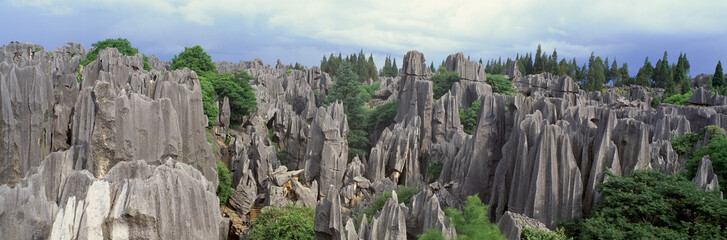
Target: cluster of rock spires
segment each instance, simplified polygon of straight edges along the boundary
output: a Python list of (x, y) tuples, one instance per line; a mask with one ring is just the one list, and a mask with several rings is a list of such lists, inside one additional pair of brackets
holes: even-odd
[[(636, 86), (625, 92), (613, 88), (603, 92), (584, 92), (572, 79), (548, 74), (522, 76), (514, 63), (504, 71), (521, 94), (503, 95), (492, 93), (482, 65), (468, 60), (462, 53), (450, 55), (443, 66), (460, 74), (462, 80), (454, 84), (449, 92), (434, 101), (430, 71), (422, 53), (412, 50), (405, 55), (399, 77), (372, 80), (381, 83), (369, 107), (398, 100), (398, 108), (392, 125), (376, 127), (369, 156), (348, 161), (348, 123), (341, 103), (322, 105), (333, 78), (316, 67), (288, 72), (284, 64), (266, 65), (260, 60), (215, 63), (219, 73), (247, 70), (255, 79), (251, 82), (257, 98), (257, 109), (243, 119), (240, 128), (231, 128), (229, 99), (218, 99), (221, 114), (214, 126), (207, 126), (197, 74), (187, 69), (169, 71), (170, 63), (149, 56), (150, 71), (143, 70), (142, 55), (124, 56), (114, 49), (101, 50), (96, 61), (81, 69), (78, 62), (87, 54), (82, 46), (72, 43), (48, 53), (40, 45), (11, 43), (0, 48), (0, 150), (5, 154), (0, 166), (0, 239), (83, 239), (116, 238), (175, 239), (244, 238), (246, 233), (242, 219), (261, 208), (294, 204), (316, 208), (314, 229), (317, 239), (411, 239), (435, 227), (448, 239), (456, 238), (456, 231), (442, 211), (444, 207), (461, 208), (465, 197), (477, 194), (489, 207), (489, 217), (509, 239), (518, 239), (523, 227), (553, 229), (557, 221), (588, 215), (600, 198), (594, 187), (603, 181), (606, 169), (620, 176), (645, 167), (672, 174), (682, 170), (682, 161), (671, 147), (670, 138), (711, 125), (727, 128), (727, 99), (696, 86), (689, 106), (660, 105), (655, 109), (649, 106), (652, 98), (660, 96), (661, 91)], [(215, 192), (217, 187), (216, 160), (229, 165), (234, 193), (221, 211)], [(371, 221), (355, 226), (352, 216), (366, 206), (375, 194), (391, 191), (391, 197)], [(458, 109), (470, 106), (476, 99), (482, 103), (475, 133), (464, 133)], [(719, 185), (708, 158), (702, 160), (694, 181), (702, 189), (713, 190)], [(408, 204), (398, 204), (397, 186), (415, 186), (421, 190)], [(425, 175), (427, 165), (435, 161), (444, 165), (438, 180)], [(212, 144), (208, 144), (205, 127), (210, 127)]]

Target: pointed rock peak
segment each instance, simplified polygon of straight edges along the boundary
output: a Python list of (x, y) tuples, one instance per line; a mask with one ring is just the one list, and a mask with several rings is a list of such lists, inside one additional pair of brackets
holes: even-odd
[(430, 70), (427, 66), (425, 57), (420, 51), (413, 50), (406, 53), (404, 57), (402, 68), (404, 74), (408, 75), (423, 76), (427, 76), (431, 74)]

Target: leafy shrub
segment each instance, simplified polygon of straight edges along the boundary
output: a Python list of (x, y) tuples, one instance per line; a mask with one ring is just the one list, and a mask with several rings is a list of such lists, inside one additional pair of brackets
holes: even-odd
[[(107, 48), (115, 48), (122, 54), (128, 56), (132, 56), (139, 53), (138, 49), (131, 46), (130, 40), (119, 38), (117, 39), (108, 39), (91, 44), (95, 48), (87, 54), (85, 59), (80, 62), (81, 65), (86, 66), (90, 63), (97, 59), (99, 52)], [(148, 71), (151, 69), (148, 63), (148, 59), (144, 55), (143, 60), (144, 64), (143, 68)]]
[(442, 234), (442, 232), (435, 228), (430, 228), (426, 233), (418, 235), (417, 238), (419, 240), (446, 240), (446, 239)]
[(315, 213), (313, 208), (309, 207), (304, 207), (292, 205), (288, 205), (283, 208), (271, 207), (264, 210), (256, 220), (251, 223), (251, 227), (249, 233), (249, 239), (256, 240), (263, 240), (314, 239), (314, 221)]
[(555, 231), (546, 231), (535, 228), (524, 227), (522, 231), (520, 239), (525, 240), (564, 240), (569, 239), (565, 234), (563, 229), (561, 228)]
[(231, 185), (231, 175), (228, 168), (221, 162), (217, 160), (217, 168), (219, 183), (216, 193), (220, 201), (220, 205), (224, 205), (227, 202), (228, 198), (234, 194), (234, 190), (230, 187)]
[(289, 76), (290, 76), (292, 72), (292, 68), (291, 70), (290, 68), (286, 70), (286, 75)]
[(427, 176), (429, 177), (430, 181), (431, 182), (432, 182), (436, 181), (439, 177), (441, 173), (443, 166), (442, 162), (436, 161), (431, 162), (427, 163)]
[(460, 78), (459, 74), (455, 71), (451, 71), (444, 67), (440, 66), (436, 73), (431, 76), (431, 80), (433, 83), (433, 98), (438, 99), (449, 91), (455, 82), (459, 82), (461, 78)]
[(470, 107), (465, 110), (460, 106), (460, 120), (463, 127), (464, 132), (469, 134), (473, 134), (476, 128), (479, 115), (480, 107), (481, 109), (481, 104), (479, 100), (475, 100)]
[[(391, 196), (391, 191), (385, 191), (376, 195), (376, 196), (369, 206), (368, 208), (364, 209), (364, 211), (356, 215), (355, 219), (355, 226), (359, 226), (362, 219), (363, 214), (365, 213), (367, 217), (367, 222), (371, 222), (372, 219), (376, 212), (381, 211), (387, 201)], [(410, 206), (410, 201), (412, 197), (419, 193), (420, 190), (415, 187), (402, 186), (395, 192), (397, 193), (398, 203), (403, 203), (408, 206)]]
[(727, 218), (727, 200), (721, 199), (719, 194), (715, 192), (706, 192), (697, 188), (695, 184), (678, 174), (669, 176), (653, 170), (635, 170), (631, 176), (617, 176), (607, 170), (608, 181), (597, 185), (597, 190), (601, 195), (601, 200), (589, 218), (583, 219), (576, 219), (562, 223), (568, 236), (578, 239), (704, 239), (727, 238), (727, 233), (724, 229)]
[(444, 209), (445, 213), (451, 220), (452, 225), (457, 229), (458, 239), (504, 239), (496, 225), (489, 222), (487, 215), (487, 205), (484, 205), (476, 195), (469, 196), (465, 202), (464, 213), (457, 209), (450, 208), (448, 207)]
[(679, 105), (684, 106), (682, 105), (687, 105), (687, 103), (686, 101), (692, 96), (692, 92), (686, 92), (688, 93), (680, 94), (675, 94), (664, 99), (663, 98), (663, 103), (666, 103), (675, 105)]
[(500, 94), (509, 95), (516, 93), (517, 91), (514, 90), (512, 82), (509, 81), (504, 75), (498, 74), (487, 74), (487, 82), (492, 88), (493, 92)]
[(185, 50), (178, 55), (176, 55), (172, 58), (171, 69), (174, 70), (178, 69), (182, 69), (186, 67), (198, 73), (205, 72), (216, 72), (216, 66), (212, 63), (211, 58), (204, 50), (201, 46), (198, 45), (193, 47), (185, 47)]
[(230, 144), (231, 140), (231, 137), (227, 136), (229, 137), (226, 137), (225, 142), (225, 144)]

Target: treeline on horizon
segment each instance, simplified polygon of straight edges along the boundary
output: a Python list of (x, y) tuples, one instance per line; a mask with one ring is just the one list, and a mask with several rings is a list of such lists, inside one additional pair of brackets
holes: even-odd
[[(690, 83), (690, 64), (685, 53), (680, 53), (676, 63), (670, 64), (667, 58), (668, 52), (664, 52), (663, 58), (657, 60), (654, 66), (647, 56), (643, 65), (633, 77), (629, 75), (628, 64), (624, 63), (619, 67), (617, 60), (609, 61), (608, 56), (604, 59), (592, 53), (588, 61), (579, 66), (575, 58), (568, 60), (563, 58), (558, 61), (557, 51), (554, 49), (550, 55), (542, 51), (539, 44), (535, 54), (529, 53), (523, 55), (517, 54), (515, 60), (522, 75), (537, 74), (545, 72), (560, 76), (568, 75), (583, 89), (589, 91), (601, 91), (607, 83), (617, 87), (637, 85), (653, 88), (664, 88), (664, 99), (673, 96), (691, 94)], [(710, 90), (714, 89), (722, 95), (727, 94), (721, 61), (718, 61), (712, 80), (707, 82), (707, 88)], [(505, 70), (513, 60), (509, 58), (503, 62), (500, 58), (481, 62), (485, 67), (486, 73), (498, 74)]]

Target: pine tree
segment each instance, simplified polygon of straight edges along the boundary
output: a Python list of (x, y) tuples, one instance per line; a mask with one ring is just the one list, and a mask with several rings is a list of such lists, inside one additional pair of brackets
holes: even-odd
[(436, 72), (436, 71), (435, 67), (434, 69), (433, 60), (430, 65), (430, 70), (432, 73)]
[(399, 70), (396, 63), (396, 59), (394, 58), (392, 66), (392, 77), (394, 77), (398, 76), (399, 72)]
[(373, 79), (373, 80), (377, 80), (378, 78), (377, 69), (373, 59), (373, 57), (371, 53), (368, 59), (367, 64), (367, 65), (369, 77)]
[(632, 84), (631, 80), (632, 80), (629, 75), (629, 72), (627, 63), (623, 63), (620, 69), (619, 70), (620, 77), (624, 83), (625, 82), (627, 85), (631, 85)]
[(687, 62), (686, 58), (684, 54), (680, 53), (676, 66), (674, 66), (673, 75), (672, 79), (679, 88), (681, 95), (690, 91), (690, 80), (687, 74), (687, 68), (686, 70)]
[(539, 44), (537, 48), (534, 63), (534, 74), (538, 74), (544, 72), (545, 65), (544, 60), (541, 55), (542, 53), (541, 49), (541, 45)]
[(365, 158), (365, 149), (367, 149), (368, 139), (364, 130), (366, 126), (366, 113), (363, 107), (364, 102), (361, 96), (361, 84), (359, 76), (356, 75), (349, 61), (343, 61), (337, 71), (338, 75), (333, 80), (333, 84), (329, 89), (329, 94), (326, 99), (327, 104), (333, 103), (339, 101), (343, 104), (344, 112), (347, 118), (350, 130), (347, 138), (349, 145), (349, 158), (357, 154)]
[(651, 80), (654, 74), (654, 70), (647, 56), (646, 58), (643, 67), (639, 69), (639, 70), (636, 76), (635, 84), (643, 86), (651, 86)]
[(564, 57), (559, 63), (558, 66), (559, 71), (560, 75), (564, 75), (568, 76), (572, 74), (569, 71), (569, 66)]
[(724, 91), (725, 87), (725, 80), (722, 66), (721, 61), (718, 61), (718, 64), (716, 65), (715, 72), (712, 78), (712, 86), (719, 91)]
[(621, 80), (618, 67), (617, 61), (618, 60), (614, 59), (608, 72), (607, 73), (607, 81), (616, 81)]
[(670, 72), (670, 68), (667, 57), (667, 52), (665, 51), (662, 59), (658, 60), (654, 68), (653, 75), (654, 87), (664, 88), (669, 95), (673, 94), (676, 89), (674, 88), (676, 87)]
[(592, 91), (600, 91), (603, 87), (605, 80), (605, 76), (604, 71), (603, 62), (600, 57), (595, 57), (594, 61), (590, 61), (586, 82), (583, 87), (585, 90)]

